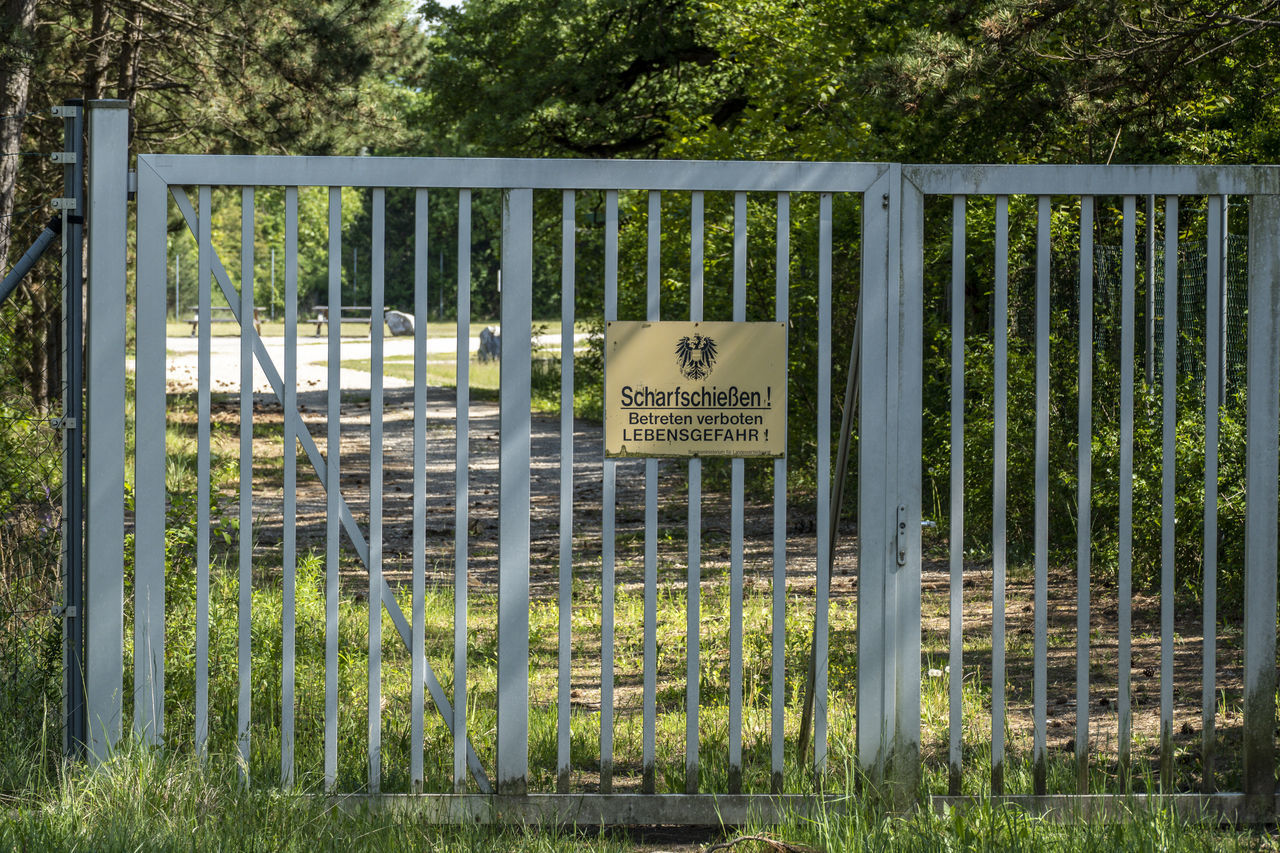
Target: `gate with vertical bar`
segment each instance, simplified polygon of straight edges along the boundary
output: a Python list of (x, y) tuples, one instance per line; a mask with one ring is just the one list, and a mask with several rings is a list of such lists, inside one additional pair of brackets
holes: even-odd
[[(1176, 801), (1238, 816), (1273, 816), (1280, 173), (1271, 167), (950, 167), (858, 164), (139, 155), (138, 162), (132, 682), (126, 686), (120, 513), (123, 492), (125, 124), (102, 110), (91, 143), (91, 271), (101, 302), (90, 301), (89, 753), (100, 761), (118, 740), (127, 714), (137, 738), (173, 744), (175, 713), (196, 751), (234, 754), (256, 781), (335, 793), (428, 793), (420, 808), (440, 819), (549, 819), (577, 823), (736, 823), (814, 804), (827, 768), (833, 709), (857, 747), (841, 749), (870, 780), (914, 792), (921, 783), (923, 349), (929, 196), (951, 196), (950, 795), (959, 795), (963, 769), (965, 248), (968, 199), (994, 196), (994, 326), (990, 792), (1015, 796), (1005, 785), (1005, 502), (1007, 491), (1009, 196), (1035, 196), (1037, 240), (1034, 338), (1036, 393), (1031, 787), (1024, 800), (1037, 809), (1061, 805), (1050, 789), (1046, 751), (1050, 220), (1060, 195), (1071, 198), (1080, 244), (1080, 365), (1092, 365), (1092, 241), (1095, 197), (1119, 197), (1124, 238), (1122, 351), (1133, 352), (1136, 198), (1154, 195), (1170, 239), (1165, 304), (1176, 302), (1178, 197), (1207, 196), (1206, 400), (1221, 401), (1216, 281), (1223, 275), (1226, 194), (1250, 197), (1248, 485), (1241, 793)], [(704, 496), (704, 462), (607, 460), (577, 439), (573, 411), (575, 328), (637, 307), (631, 319), (673, 319), (661, 311), (676, 290), (690, 321), (704, 317), (706, 270), (729, 265), (731, 317), (789, 323), (789, 347), (812, 346), (812, 472), (787, 461), (732, 460), (727, 466), (726, 661), (701, 647), (718, 630), (701, 611), (711, 514)], [(166, 493), (166, 236), (172, 218), (199, 245), (192, 709), (166, 703), (166, 578), (192, 571), (168, 557), (167, 537), (177, 520)], [(383, 324), (371, 324), (368, 411), (359, 417), (359, 500), (344, 477), (343, 188), (368, 192), (372, 316), (386, 307), (388, 193), (411, 196), (412, 298), (417, 317), (408, 396), (401, 398), (411, 425), (406, 445), (388, 444)], [(845, 668), (830, 680), (833, 287), (859, 294), (856, 678)], [(468, 394), (474, 215), (480, 193), (500, 197), (502, 354), (497, 394), (496, 582), (478, 570), (473, 423), (493, 415)], [(215, 292), (238, 319), (253, 315), (255, 215), (264, 196), (284, 201), (285, 328), (281, 346), (240, 322), (234, 353), (239, 358), (237, 489), (220, 499), (214, 483), (211, 319)], [(326, 381), (308, 419), (299, 400), (300, 196), (319, 186), (327, 199)], [(550, 451), (535, 455), (532, 391), (536, 237), (558, 229), (561, 407)], [(283, 452), (278, 564), (254, 547), (254, 364), (279, 407)], [(1121, 359), (1118, 760), (1128, 766), (1133, 358)], [(428, 388), (431, 247), (456, 240), (456, 397)], [(1090, 790), (1090, 540), (1078, 542), (1077, 763), (1082, 794)], [(788, 728), (796, 723), (797, 673), (786, 657), (787, 623), (806, 634), (813, 626), (816, 698), (813, 756), (787, 755)], [(279, 697), (255, 693), (254, 591), (279, 581)], [(389, 581), (384, 472), (410, 457), (407, 584)], [(593, 317), (576, 312), (584, 198), (599, 198), (604, 303)], [(1205, 405), (1205, 624), (1213, 625), (1218, 405)], [(1161, 739), (1172, 751), (1173, 566), (1169, 544), (1161, 588)], [(452, 624), (429, 626), (428, 519), (448, 518), (453, 552), (432, 580), (450, 584)], [(352, 650), (339, 645), (344, 615), (362, 598), (366, 676), (359, 712), (339, 687)], [(298, 447), (323, 498), (323, 551), (300, 556)], [(220, 606), (215, 584), (235, 583), (234, 678), (223, 658), (211, 674), (211, 610)], [(812, 482), (812, 548), (789, 546), (788, 477)], [(620, 225), (628, 215), (648, 217), (643, 269), (620, 269)], [(664, 273), (664, 215), (687, 227), (688, 272)], [(770, 282), (750, 273), (749, 221), (772, 223)], [(684, 627), (683, 673), (660, 672), (659, 621)], [(433, 417), (452, 428), (452, 469), (438, 476), (427, 459)], [(241, 232), (234, 264), (214, 244), (218, 209), (238, 208)], [(686, 548), (664, 539), (660, 502), (687, 502)], [(707, 205), (724, 201), (725, 256), (707, 257)], [(1203, 667), (1205, 755), (1213, 755), (1215, 665)], [(768, 649), (751, 650), (743, 642), (752, 600), (769, 621)], [(1080, 370), (1080, 436), (1092, 436), (1092, 371)], [(1079, 510), (1089, 518), (1091, 441), (1080, 442)], [(1171, 457), (1173, 359), (1165, 359), (1165, 461)], [(538, 682), (530, 672), (538, 648), (554, 648), (555, 678)], [(544, 547), (530, 519), (555, 506), (554, 546)], [(297, 625), (299, 601), (320, 596), (324, 625)], [(220, 522), (236, 518), (235, 546), (218, 551), (211, 535)], [(575, 505), (576, 488), (599, 488), (599, 520)], [(444, 724), (449, 762), (428, 754), (429, 729)], [(316, 697), (298, 696), (298, 671), (323, 672)], [(342, 733), (341, 718), (360, 714), (363, 751)], [(813, 235), (794, 239), (792, 208), (804, 204)], [(635, 548), (636, 571), (619, 580), (620, 546)], [(453, 227), (436, 234), (429, 211), (447, 206)], [(640, 640), (615, 603), (635, 601)], [(838, 209), (858, 223), (839, 232), (858, 239), (837, 245)], [(619, 644), (638, 649), (640, 670), (617, 658)], [(534, 494), (540, 478), (552, 478), (559, 500)], [(1173, 513), (1173, 476), (1163, 483), (1165, 513)], [(1204, 631), (1204, 658), (1215, 661), (1214, 630)], [(296, 710), (306, 704), (317, 725), (300, 726)], [(384, 756), (384, 731), (406, 745)], [(660, 731), (675, 713), (683, 738)], [(269, 775), (259, 757), (266, 750), (279, 764)], [(832, 263), (858, 271), (836, 282)], [(574, 632), (574, 609), (594, 611)], [(559, 196), (559, 205), (535, 205), (535, 195)], [(381, 638), (384, 611), (397, 636)], [(675, 601), (681, 619), (661, 619)]]

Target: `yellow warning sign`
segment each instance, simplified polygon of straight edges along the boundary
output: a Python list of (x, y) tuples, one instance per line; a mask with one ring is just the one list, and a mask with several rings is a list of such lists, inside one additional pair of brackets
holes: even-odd
[(680, 457), (782, 457), (786, 452), (787, 329), (784, 322), (656, 322), (614, 321), (605, 325), (605, 447), (607, 456)]

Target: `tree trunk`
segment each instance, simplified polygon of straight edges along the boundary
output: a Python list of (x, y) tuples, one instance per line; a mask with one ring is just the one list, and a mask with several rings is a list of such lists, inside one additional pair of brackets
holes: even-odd
[(27, 110), (34, 46), (35, 0), (0, 0), (0, 111), (0, 269), (7, 269), (13, 222), (17, 176), (21, 159), (19, 155), (24, 123), (23, 115)]

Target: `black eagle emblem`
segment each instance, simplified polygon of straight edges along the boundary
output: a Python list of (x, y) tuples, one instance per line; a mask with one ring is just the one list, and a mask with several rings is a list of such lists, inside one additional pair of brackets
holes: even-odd
[(716, 343), (712, 338), (699, 334), (680, 338), (676, 345), (675, 353), (680, 372), (688, 380), (701, 380), (706, 378), (713, 368), (717, 355)]

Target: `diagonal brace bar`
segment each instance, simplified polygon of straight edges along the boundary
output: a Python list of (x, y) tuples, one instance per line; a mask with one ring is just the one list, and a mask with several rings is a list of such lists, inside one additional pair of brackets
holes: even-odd
[[(255, 355), (278, 401), (283, 405), (283, 382), (260, 337), (252, 325), (246, 327), (241, 324), (242, 334), (250, 334)], [(339, 495), (342, 525), (361, 561), (367, 568), (369, 560), (369, 546), (343, 496)], [(453, 730), (452, 706), (429, 661), (425, 661), (427, 686), (437, 710), (451, 734)], [(299, 418), (297, 422), (299, 427), (298, 436), (321, 484), (326, 484), (326, 462), (304, 422)], [(216, 249), (212, 254), (213, 273), (230, 307), (236, 322), (240, 323), (239, 299)], [(410, 626), (384, 579), (382, 593), (382, 599), (402, 641), (410, 648)], [(184, 187), (171, 187), (171, 192), (189, 229), (195, 234), (198, 218)], [(468, 742), (468, 765), (482, 793), (491, 793), (491, 786), (472, 744)]]

